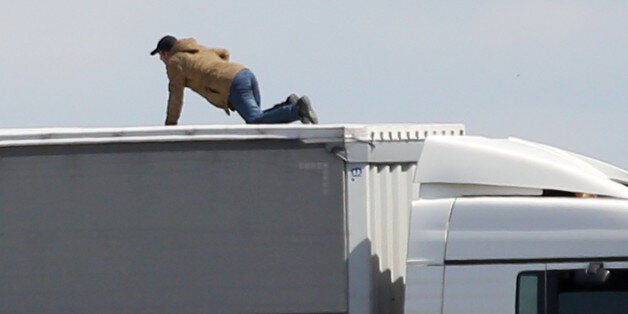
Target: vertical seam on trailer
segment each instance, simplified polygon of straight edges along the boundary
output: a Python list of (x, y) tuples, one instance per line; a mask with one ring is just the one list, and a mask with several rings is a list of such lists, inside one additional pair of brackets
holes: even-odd
[[(449, 242), (450, 228), (451, 221), (453, 213), (453, 209), (457, 200), (457, 198), (455, 198), (451, 204), (451, 206), (449, 212), (449, 216), (447, 221), (446, 232), (445, 244), (444, 251), (443, 261), (446, 261), (447, 251)], [(441, 313), (445, 312), (444, 311), (445, 293), (445, 283), (447, 268), (446, 263), (443, 263), (442, 287), (441, 290)]]

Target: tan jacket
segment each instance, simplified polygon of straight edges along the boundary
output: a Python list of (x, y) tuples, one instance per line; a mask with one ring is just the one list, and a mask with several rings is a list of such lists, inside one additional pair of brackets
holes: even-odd
[(183, 100), (184, 87), (188, 87), (205, 98), (212, 104), (217, 107), (229, 110), (229, 105), (228, 101), (231, 84), (236, 74), (246, 68), (239, 64), (229, 62), (229, 51), (221, 48), (208, 48), (197, 44), (196, 40), (192, 38), (178, 40), (170, 51), (170, 57), (165, 61), (167, 73), (169, 80), (169, 95), (166, 124), (176, 124), (180, 116)]

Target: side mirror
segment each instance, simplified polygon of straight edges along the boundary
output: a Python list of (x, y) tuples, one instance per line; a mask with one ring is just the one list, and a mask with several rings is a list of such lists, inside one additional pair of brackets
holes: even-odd
[(603, 263), (590, 263), (586, 269), (576, 271), (573, 279), (575, 284), (588, 287), (596, 286), (601, 285), (607, 282), (610, 276), (610, 271), (604, 268)]

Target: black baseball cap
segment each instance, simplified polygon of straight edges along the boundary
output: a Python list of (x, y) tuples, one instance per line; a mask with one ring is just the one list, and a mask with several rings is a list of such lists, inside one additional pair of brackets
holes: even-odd
[(169, 51), (173, 46), (176, 42), (177, 40), (174, 36), (167, 35), (160, 39), (158, 43), (156, 48), (150, 53), (150, 55), (154, 55), (159, 52), (164, 51)]

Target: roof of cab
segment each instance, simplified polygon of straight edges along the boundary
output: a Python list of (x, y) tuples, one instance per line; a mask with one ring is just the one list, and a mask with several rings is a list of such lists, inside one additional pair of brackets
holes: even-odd
[(497, 195), (540, 195), (546, 190), (620, 198), (628, 198), (628, 175), (627, 171), (602, 162), (553, 147), (514, 138), (502, 139), (494, 139), (472, 136), (457, 137), (439, 136), (426, 139), (419, 159), (415, 181), (421, 184), (421, 198), (440, 198), (466, 196)]

